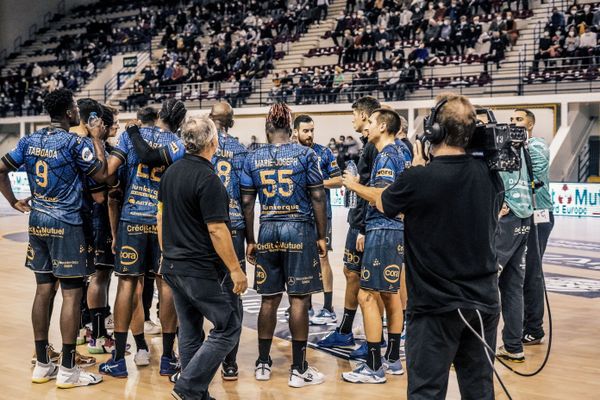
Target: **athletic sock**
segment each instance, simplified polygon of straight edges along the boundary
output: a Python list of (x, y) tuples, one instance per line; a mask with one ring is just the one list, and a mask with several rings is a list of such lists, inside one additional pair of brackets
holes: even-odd
[(388, 361), (393, 362), (397, 361), (400, 357), (401, 333), (397, 334), (389, 333), (388, 331), (388, 346), (386, 350), (385, 357)]
[[(381, 343), (385, 342), (384, 330), (382, 329), (381, 339)], [(384, 319), (382, 316), (382, 328), (384, 325)]]
[(92, 322), (92, 326), (93, 336), (96, 339), (107, 335), (105, 324), (104, 308), (95, 308), (90, 310), (90, 317)]
[(125, 355), (127, 338), (128, 333), (126, 332), (114, 332), (115, 346), (115, 350), (114, 361), (117, 361), (123, 359)]
[(381, 367), (381, 344), (377, 342), (367, 342), (368, 351), (367, 356), (367, 365), (371, 370), (376, 371)]
[(48, 340), (38, 340), (40, 341), (35, 341), (35, 348), (37, 361), (44, 364), (48, 364), (50, 361), (48, 354), (48, 348), (49, 344)]
[[(309, 310), (312, 310), (313, 308), (312, 299), (312, 295), (310, 295), (309, 298)], [(290, 313), (291, 311), (291, 305), (290, 307)]]
[(163, 357), (173, 358), (173, 350), (176, 333), (164, 333), (162, 334), (163, 340)]
[(108, 307), (103, 307), (102, 309), (103, 315), (105, 318), (109, 316), (111, 313), (110, 306), (106, 306)]
[(307, 340), (300, 341), (302, 340), (292, 340), (292, 357), (293, 359), (292, 368), (296, 368), (300, 373), (304, 373), (308, 367), (308, 363), (306, 361), (306, 354)]
[(353, 310), (345, 308), (344, 309), (344, 313), (342, 321), (339, 328), (339, 332), (342, 334), (347, 334), (352, 333), (352, 329), (353, 323), (357, 310)]
[(333, 312), (333, 308), (332, 303), (333, 293), (331, 292), (324, 292), (324, 306), (323, 308), (330, 312)]
[(136, 345), (137, 351), (142, 350), (148, 350), (148, 347), (146, 342), (145, 339), (144, 333), (140, 333), (142, 334), (134, 335), (133, 335)]
[(260, 339), (259, 337), (258, 341), (259, 353), (259, 361), (263, 362), (267, 362), (269, 361), (269, 357), (271, 345), (272, 343), (272, 339)]
[(76, 344), (63, 344), (62, 351), (62, 361), (61, 365), (65, 368), (71, 369), (75, 366), (75, 362)]

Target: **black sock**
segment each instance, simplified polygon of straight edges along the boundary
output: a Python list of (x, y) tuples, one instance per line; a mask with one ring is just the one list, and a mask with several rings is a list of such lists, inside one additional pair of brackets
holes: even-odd
[(104, 308), (95, 308), (90, 310), (90, 317), (92, 322), (92, 326), (93, 336), (95, 339), (99, 338), (103, 336), (107, 336), (106, 328), (105, 327), (105, 323)]
[(324, 307), (322, 307), (330, 312), (333, 312), (333, 308), (332, 303), (333, 293), (331, 292), (324, 292)]
[(163, 340), (163, 357), (173, 358), (173, 350), (176, 333), (164, 333), (162, 334)]
[(111, 313), (110, 306), (106, 306), (108, 307), (103, 307), (102, 309), (103, 315), (105, 318), (109, 316)]
[(123, 359), (125, 355), (127, 341), (127, 337), (128, 333), (126, 332), (114, 332), (115, 346), (115, 350), (114, 361), (117, 361)]
[(148, 347), (146, 342), (145, 339), (144, 333), (140, 333), (142, 334), (134, 335), (133, 335), (136, 345), (137, 351), (142, 350), (148, 350)]
[(386, 350), (385, 357), (388, 361), (393, 362), (397, 361), (400, 357), (401, 334), (394, 334), (388, 332), (388, 346)]
[(75, 362), (76, 344), (63, 344), (62, 351), (62, 361), (61, 365), (66, 368), (70, 369), (74, 368), (75, 364)]
[(304, 373), (308, 367), (308, 363), (306, 361), (306, 353), (307, 341), (293, 340), (292, 343), (292, 354), (293, 360), (292, 367), (297, 369), (300, 373)]
[(258, 341), (259, 353), (259, 360), (262, 362), (268, 362), (270, 358), (269, 355), (272, 342), (272, 339), (260, 339), (259, 337)]
[(382, 319), (382, 327), (381, 342), (382, 344), (385, 340), (383, 327), (384, 325), (383, 320), (383, 316)]
[(368, 349), (367, 358), (367, 365), (371, 370), (376, 371), (381, 367), (381, 344), (377, 342), (367, 342)]
[(41, 340), (39, 341), (35, 341), (35, 348), (37, 361), (44, 364), (48, 364), (50, 361), (48, 354), (48, 348), (49, 344), (48, 340)]
[[(313, 309), (312, 300), (312, 296), (309, 296), (309, 310)], [(291, 309), (291, 306), (290, 307)]]
[(339, 332), (343, 334), (347, 334), (352, 333), (352, 329), (353, 323), (357, 310), (353, 310), (345, 308), (344, 309), (344, 313), (342, 321), (340, 325)]

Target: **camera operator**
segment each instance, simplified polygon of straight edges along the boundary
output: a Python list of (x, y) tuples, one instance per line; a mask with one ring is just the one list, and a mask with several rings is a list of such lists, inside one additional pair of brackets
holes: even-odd
[(545, 335), (543, 328), (544, 306), (544, 289), (542, 269), (542, 260), (550, 234), (554, 225), (553, 207), (549, 187), (549, 165), (550, 153), (544, 139), (533, 137), (533, 129), (535, 125), (535, 115), (528, 109), (516, 109), (510, 121), (517, 126), (524, 127), (528, 134), (528, 148), (531, 156), (533, 175), (536, 186), (534, 206), (535, 210), (534, 221), (537, 225), (537, 229), (532, 229), (528, 236), (525, 273), (523, 292), (524, 304), (523, 346), (541, 344)]
[(502, 200), (502, 183), (497, 173), (491, 171), (484, 161), (466, 154), (465, 149), (475, 131), (476, 119), (475, 109), (466, 97), (453, 94), (439, 95), (427, 125), (432, 127), (424, 137), (431, 143), (431, 162), (425, 163), (422, 142), (416, 142), (413, 164), (388, 187), (377, 201), (377, 206), (388, 218), (404, 213), (406, 268), (406, 280), (408, 292), (406, 348), (408, 370), (408, 400), (426, 400), (445, 399), (450, 365), (454, 364), (462, 397), (466, 399), (494, 400), (493, 371), (482, 343), (467, 327), (466, 322), (479, 332), (483, 329), (486, 342), (494, 349), (500, 308), (499, 304), (496, 253), (493, 246), (498, 214)]

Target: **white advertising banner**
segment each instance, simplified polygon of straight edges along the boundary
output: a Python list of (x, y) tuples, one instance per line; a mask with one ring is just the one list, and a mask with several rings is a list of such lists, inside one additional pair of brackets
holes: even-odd
[(600, 217), (600, 184), (580, 183), (550, 183), (550, 188), (551, 196), (554, 206), (554, 216), (560, 216), (591, 217)]

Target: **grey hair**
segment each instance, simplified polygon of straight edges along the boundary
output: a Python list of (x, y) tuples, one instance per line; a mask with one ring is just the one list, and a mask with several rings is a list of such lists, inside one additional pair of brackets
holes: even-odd
[(403, 116), (399, 116), (400, 118), (401, 132), (405, 133), (406, 135), (408, 132), (408, 124), (407, 120)]
[(192, 153), (197, 153), (205, 149), (214, 139), (217, 135), (217, 130), (213, 121), (207, 116), (202, 116), (200, 117), (189, 117), (183, 124), (181, 130), (181, 138), (185, 146), (187, 152)]

